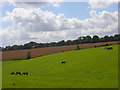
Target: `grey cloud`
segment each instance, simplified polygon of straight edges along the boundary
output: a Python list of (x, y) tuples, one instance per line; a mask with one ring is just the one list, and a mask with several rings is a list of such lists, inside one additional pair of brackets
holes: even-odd
[(30, 7), (28, 8), (33, 7), (42, 7), (48, 4), (48, 2), (14, 2), (11, 4), (17, 7)]

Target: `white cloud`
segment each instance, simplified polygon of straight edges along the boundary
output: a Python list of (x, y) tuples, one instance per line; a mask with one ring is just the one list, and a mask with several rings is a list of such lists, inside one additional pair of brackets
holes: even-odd
[(97, 13), (93, 10), (90, 12), (91, 18), (88, 18), (84, 20), (82, 20), (75, 18), (66, 18), (64, 14), (60, 14), (56, 15), (53, 13), (48, 11), (44, 11), (39, 8), (29, 9), (17, 8), (13, 8), (15, 9), (11, 12), (9, 12), (8, 11), (7, 16), (3, 17), (2, 20), (3, 22), (8, 21), (10, 21), (12, 24), (13, 25), (8, 28), (4, 29), (2, 29), (3, 33), (2, 35), (3, 39), (3, 46), (8, 45), (19, 43), (22, 44), (32, 40), (32, 41), (43, 42), (47, 42), (63, 40), (74, 39), (81, 35), (92, 35), (96, 34), (101, 35), (117, 33), (118, 31), (118, 12), (115, 12), (113, 13), (105, 11)]
[(30, 36), (28, 35), (29, 34), (21, 30), (14, 30), (10, 27), (0, 30), (0, 36), (2, 36), (2, 46), (8, 45), (12, 45), (26, 42), (26, 41), (31, 40)]
[(49, 0), (52, 1), (52, 6), (55, 7), (60, 7), (61, 3), (65, 2), (65, 0)]
[(7, 2), (17, 7), (25, 7), (23, 8), (28, 7), (30, 8), (31, 6), (32, 8), (35, 7), (42, 7), (48, 5), (48, 4), (53, 6), (54, 7), (60, 7), (61, 3), (66, 2), (88, 2), (90, 4), (90, 8), (95, 9), (102, 8), (106, 8), (110, 6), (110, 5), (114, 3), (118, 3), (120, 1), (118, 0), (1, 0), (0, 4), (1, 3), (2, 5), (2, 2), (6, 3)]
[(101, 9), (106, 8), (108, 7), (114, 3), (118, 3), (119, 0), (90, 0), (88, 3), (90, 4), (90, 8), (95, 9), (103, 8)]

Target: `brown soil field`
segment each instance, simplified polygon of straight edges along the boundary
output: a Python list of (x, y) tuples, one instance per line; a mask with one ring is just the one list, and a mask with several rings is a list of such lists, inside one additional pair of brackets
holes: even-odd
[[(38, 48), (32, 49), (20, 50), (10, 51), (6, 51), (2, 52), (2, 60), (6, 60), (19, 59), (25, 59), (26, 57), (27, 52), (31, 52), (31, 56), (32, 58), (42, 56), (51, 54), (60, 52), (67, 51), (75, 50), (76, 49), (76, 45), (68, 45), (66, 46), (58, 46), (52, 47)], [(116, 44), (120, 43), (120, 41), (118, 42), (119, 41), (114, 41), (112, 42), (106, 42), (94, 43), (80, 44), (79, 45), (81, 49), (94, 47), (95, 45), (98, 46), (103, 45), (108, 43), (109, 44)]]

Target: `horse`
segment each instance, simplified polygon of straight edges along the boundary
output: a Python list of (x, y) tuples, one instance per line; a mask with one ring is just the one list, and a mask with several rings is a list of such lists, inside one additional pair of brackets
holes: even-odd
[(21, 75), (21, 72), (16, 72), (16, 75)]
[(63, 61), (62, 64), (65, 64), (67, 62)]
[(22, 75), (28, 75), (28, 72), (23, 72)]
[(104, 47), (104, 49), (107, 49), (107, 47)]
[(112, 47), (108, 47), (107, 50), (112, 50), (113, 48)]
[(11, 71), (11, 75), (14, 75), (16, 73), (12, 72)]

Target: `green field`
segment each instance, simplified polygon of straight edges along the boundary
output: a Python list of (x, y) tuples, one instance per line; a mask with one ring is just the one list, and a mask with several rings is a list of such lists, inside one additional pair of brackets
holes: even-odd
[[(117, 88), (118, 86), (118, 45), (113, 45), (113, 50), (104, 50), (104, 47), (91, 48), (87, 49), (77, 50), (65, 52), (58, 53), (40, 57), (31, 59), (29, 60), (13, 60), (3, 61), (2, 65), (3, 69), (3, 83), (2, 81), (3, 88), (49, 88)], [(11, 72), (29, 72), (29, 76), (11, 75)], [(66, 64), (62, 64), (61, 62), (66, 60)]]

